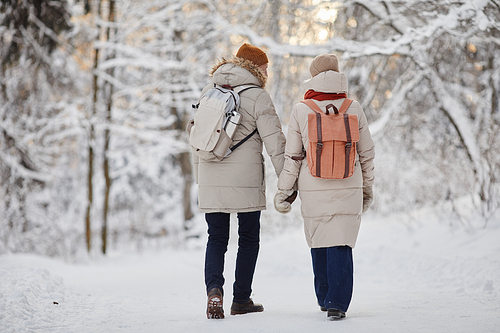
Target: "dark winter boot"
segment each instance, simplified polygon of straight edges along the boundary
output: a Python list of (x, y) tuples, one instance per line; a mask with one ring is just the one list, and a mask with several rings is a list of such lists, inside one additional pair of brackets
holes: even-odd
[(339, 320), (343, 318), (345, 318), (345, 312), (341, 311), (342, 310), (332, 309), (328, 309), (327, 316), (328, 319), (333, 320)]
[(223, 319), (224, 317), (223, 304), (223, 298), (221, 290), (218, 288), (213, 288), (208, 292), (207, 311), (207, 318), (210, 319)]
[(323, 306), (320, 306), (320, 310), (323, 312), (326, 312), (327, 310), (327, 308)]
[(245, 303), (241, 303), (243, 304), (233, 302), (231, 308), (231, 315), (245, 314), (247, 313), (256, 312), (260, 312), (264, 311), (264, 308), (262, 304), (254, 303), (250, 298), (249, 301)]

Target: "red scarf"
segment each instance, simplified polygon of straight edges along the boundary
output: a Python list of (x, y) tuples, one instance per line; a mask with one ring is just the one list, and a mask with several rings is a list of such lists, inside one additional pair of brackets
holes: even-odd
[(329, 100), (335, 100), (339, 99), (348, 98), (347, 97), (346, 93), (329, 93), (317, 92), (313, 90), (309, 90), (304, 94), (304, 99), (312, 99), (320, 101)]

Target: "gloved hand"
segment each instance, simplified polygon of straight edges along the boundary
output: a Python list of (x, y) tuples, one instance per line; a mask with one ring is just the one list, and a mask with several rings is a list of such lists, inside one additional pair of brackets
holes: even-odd
[(291, 209), (291, 203), (287, 201), (286, 200), (292, 195), (294, 191), (292, 190), (278, 190), (275, 195), (274, 200), (274, 205), (276, 210), (281, 213), (288, 213)]
[(372, 186), (364, 186), (363, 189), (363, 208), (362, 212), (365, 213), (369, 208), (373, 201), (373, 195)]

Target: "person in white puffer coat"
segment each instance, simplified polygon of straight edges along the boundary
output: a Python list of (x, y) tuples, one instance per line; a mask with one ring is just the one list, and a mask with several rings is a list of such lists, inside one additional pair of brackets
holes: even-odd
[[(278, 190), (275, 197), (275, 208), (284, 214), (290, 210), (290, 203), (285, 200), (294, 192), (296, 181), (301, 202), (301, 213), (304, 220), (304, 229), (307, 243), (311, 250), (313, 265), (315, 290), (318, 302), (323, 311), (328, 311), (328, 317), (332, 319), (344, 318), (351, 300), (353, 285), (353, 271), (352, 250), (356, 243), (361, 221), (361, 214), (368, 209), (373, 199), (372, 187), (374, 180), (374, 144), (368, 126), (366, 117), (358, 101), (353, 101), (346, 113), (357, 115), (360, 139), (357, 146), (354, 174), (347, 179), (325, 179), (313, 177), (309, 170), (307, 159), (299, 159), (305, 149), (306, 154), (312, 154), (307, 149), (309, 143), (308, 132), (308, 114), (315, 112), (304, 103), (299, 103), (294, 106), (289, 120), (284, 167), (278, 181)], [(347, 96), (347, 80), (344, 73), (339, 72), (337, 56), (330, 54), (321, 54), (313, 60), (310, 67), (312, 78), (305, 82), (306, 98), (311, 98), (325, 113), (326, 105), (333, 104), (338, 110)]]
[(223, 303), (224, 267), (224, 257), (227, 250), (229, 237), (230, 213), (237, 213), (238, 223), (238, 249), (231, 311), (232, 315), (263, 311), (263, 306), (252, 301), (250, 297), (252, 291), (251, 287), (259, 249), (260, 235), (260, 212), (266, 208), (266, 204), (263, 144), (278, 176), (283, 169), (285, 140), (279, 119), (270, 96), (264, 89), (267, 77), (268, 58), (262, 50), (252, 45), (243, 44), (233, 58), (220, 60), (210, 71), (214, 81), (203, 89), (201, 96), (215, 85), (234, 88), (239, 87), (254, 87), (240, 94), (241, 103), (239, 110), (242, 116), (241, 124), (237, 128), (233, 138), (233, 145), (237, 144), (256, 129), (256, 133), (221, 161), (204, 160), (193, 154), (195, 179), (198, 187), (199, 210), (205, 214), (209, 235), (206, 249), (205, 266), (205, 281), (208, 298), (207, 305), (207, 318), (212, 319), (224, 319)]

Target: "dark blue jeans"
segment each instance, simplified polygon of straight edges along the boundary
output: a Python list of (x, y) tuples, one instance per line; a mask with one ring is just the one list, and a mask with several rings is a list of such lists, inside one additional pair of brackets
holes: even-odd
[(311, 253), (313, 266), (315, 290), (319, 306), (329, 309), (336, 309), (346, 312), (351, 301), (353, 289), (353, 267), (352, 248), (348, 246), (337, 246), (325, 248), (312, 248)]
[[(238, 213), (238, 249), (236, 261), (235, 276), (235, 281), (233, 287), (233, 301), (237, 303), (244, 303), (248, 301), (252, 291), (251, 287), (259, 250), (260, 234), (260, 211), (254, 212)], [(222, 292), (225, 279), (223, 275), (224, 267), (224, 260), (227, 249), (229, 239), (230, 217), (230, 213), (208, 213), (204, 215), (208, 225), (208, 239), (205, 257), (205, 281), (207, 292), (214, 287), (219, 287)]]

